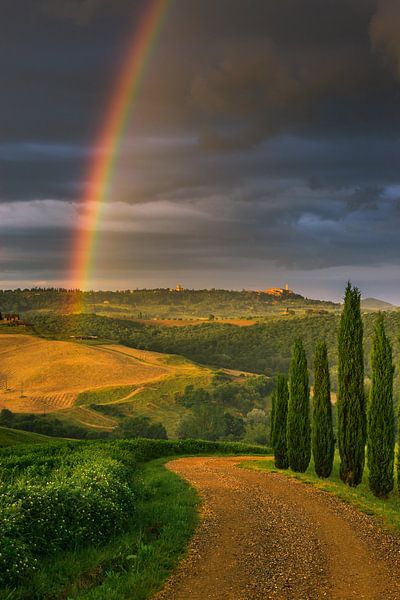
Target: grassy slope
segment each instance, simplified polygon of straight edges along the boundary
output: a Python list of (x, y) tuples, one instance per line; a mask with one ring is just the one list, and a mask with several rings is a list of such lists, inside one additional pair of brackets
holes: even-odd
[(37, 444), (49, 442), (53, 441), (56, 439), (47, 436), (25, 431), (17, 430), (8, 428), (0, 427), (0, 447), (5, 447), (12, 446), (18, 444)]
[(349, 487), (340, 480), (339, 473), (339, 457), (336, 455), (332, 474), (330, 478), (325, 480), (317, 477), (314, 472), (314, 467), (312, 461), (305, 474), (295, 473), (292, 470), (282, 471), (275, 468), (273, 461), (251, 461), (241, 464), (242, 468), (247, 468), (262, 471), (269, 471), (278, 472), (301, 481), (312, 485), (319, 489), (337, 496), (344, 501), (350, 503), (363, 512), (367, 514), (375, 516), (380, 524), (393, 530), (400, 531), (400, 499), (397, 493), (393, 492), (388, 499), (384, 500), (376, 498), (368, 488), (368, 472), (367, 467), (364, 473), (363, 482), (358, 487), (354, 488)]
[[(76, 406), (53, 414), (59, 418), (64, 418), (77, 424), (107, 429), (114, 427), (118, 422), (118, 416), (106, 415), (90, 408), (90, 404), (113, 406), (123, 415), (128, 416), (145, 415), (156, 421), (161, 421), (166, 428), (169, 436), (174, 437), (178, 423), (187, 410), (175, 401), (175, 394), (184, 390), (187, 385), (206, 386), (211, 383), (213, 376), (213, 371), (209, 368), (198, 365), (184, 358), (172, 355), (138, 351), (145, 359), (139, 359), (149, 365), (161, 366), (167, 370), (166, 376), (143, 385), (120, 386), (104, 388), (81, 393), (78, 397)], [(136, 350), (119, 346), (117, 352), (129, 356), (136, 356)]]
[[(111, 430), (116, 427), (121, 416), (145, 415), (156, 421), (163, 422), (170, 436), (175, 435), (177, 425), (186, 409), (175, 402), (175, 393), (183, 391), (186, 385), (205, 386), (212, 381), (213, 371), (179, 356), (144, 351), (117, 345), (94, 346), (69, 342), (50, 341), (31, 336), (17, 336), (10, 334), (9, 327), (7, 333), (2, 339), (1, 349), (10, 364), (3, 362), (4, 374), (9, 370), (8, 386), (14, 388), (17, 397), (20, 381), (24, 381), (25, 398), (19, 399), (8, 392), (2, 398), (7, 407), (19, 413), (18, 402), (27, 404), (21, 409), (26, 410), (30, 407), (33, 412), (43, 411), (50, 415), (74, 424), (96, 429)], [(55, 411), (48, 401), (49, 379), (62, 390), (62, 386), (70, 386), (69, 375), (72, 363), (76, 371), (73, 382), (78, 381), (82, 391), (76, 390), (77, 397), (73, 406)], [(109, 380), (111, 384), (90, 389), (94, 375), (88, 375), (97, 356), (101, 364), (102, 377), (98, 383), (105, 383)], [(107, 405), (115, 404), (118, 408), (115, 414), (91, 408), (90, 404)], [(125, 370), (124, 379), (117, 386), (116, 365)], [(35, 386), (34, 401), (30, 400), (31, 386)], [(43, 408), (39, 411), (41, 397), (44, 403)], [(57, 370), (52, 368), (53, 363), (57, 364)]]

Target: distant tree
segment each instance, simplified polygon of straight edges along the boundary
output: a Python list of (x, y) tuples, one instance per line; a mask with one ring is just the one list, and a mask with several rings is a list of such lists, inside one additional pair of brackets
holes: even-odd
[(309, 383), (306, 354), (301, 340), (296, 340), (292, 349), (292, 355), (289, 374), (289, 396), (287, 422), (287, 442), (289, 466), (296, 472), (305, 472), (309, 464), (311, 455), (311, 436), (309, 411), (310, 407), (309, 388)]
[(207, 404), (199, 404), (194, 406), (192, 413), (184, 417), (179, 424), (177, 433), (179, 438), (184, 439), (190, 438), (197, 439), (216, 440), (224, 436), (225, 429), (224, 412), (223, 408), (212, 402)]
[(287, 416), (289, 395), (287, 378), (283, 375), (278, 375), (275, 396), (274, 422), (272, 443), (274, 451), (275, 462), (275, 466), (280, 469), (287, 469), (289, 465), (287, 447)]
[(355, 286), (353, 289), (349, 281), (346, 289), (338, 336), (338, 399), (337, 403), (339, 452), (341, 460), (340, 475), (342, 481), (351, 486), (357, 486), (362, 480), (365, 458), (366, 426), (366, 413), (364, 387), (363, 340), (363, 327), (360, 306), (360, 292)]
[(269, 442), (269, 436), (268, 417), (263, 409), (253, 408), (247, 415), (245, 420), (246, 424), (245, 429), (245, 434), (244, 438), (247, 442), (265, 445)]
[(244, 434), (245, 430), (245, 426), (244, 419), (240, 416), (229, 413), (225, 413), (224, 418), (224, 437), (233, 440), (239, 440)]
[(8, 409), (2, 409), (0, 412), (0, 425), (6, 426), (9, 427), (13, 425), (15, 415)]
[(334, 439), (332, 416), (332, 408), (330, 394), (330, 380), (328, 360), (327, 347), (325, 342), (319, 342), (316, 347), (314, 362), (314, 387), (312, 419), (312, 450), (316, 474), (323, 479), (330, 476), (333, 465), (335, 440)]
[(369, 484), (372, 492), (379, 497), (385, 497), (392, 491), (394, 484), (394, 459), (395, 429), (393, 399), (393, 382), (394, 368), (392, 362), (392, 349), (391, 344), (385, 332), (383, 315), (379, 315), (375, 327), (371, 355), (372, 379), (368, 408), (367, 431), (367, 456), (369, 472)]
[(148, 416), (138, 416), (136, 417), (129, 417), (124, 419), (121, 423), (119, 430), (120, 436), (124, 438), (135, 438), (140, 437), (154, 439), (167, 439), (167, 433), (165, 428), (161, 422), (152, 422)]

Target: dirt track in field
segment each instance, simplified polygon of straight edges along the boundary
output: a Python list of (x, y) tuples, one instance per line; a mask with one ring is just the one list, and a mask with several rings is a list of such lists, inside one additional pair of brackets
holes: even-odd
[(383, 531), (375, 525), (372, 519), (334, 497), (305, 484), (276, 473), (258, 472), (241, 469), (235, 466), (250, 457), (198, 457), (173, 460), (167, 467), (189, 481), (200, 493), (203, 500), (201, 524), (192, 541), (188, 557), (172, 576), (162, 592), (156, 596), (156, 600), (264, 600), (269, 598), (287, 600), (303, 600), (324, 598), (346, 600), (400, 600), (400, 537)]

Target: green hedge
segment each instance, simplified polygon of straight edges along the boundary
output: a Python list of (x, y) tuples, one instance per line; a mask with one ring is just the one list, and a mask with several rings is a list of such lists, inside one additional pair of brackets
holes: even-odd
[(267, 448), (237, 443), (190, 440), (175, 441), (140, 439), (108, 442), (62, 442), (0, 450), (0, 580), (2, 585), (16, 586), (36, 571), (40, 560), (57, 552), (104, 543), (122, 531), (132, 517), (138, 496), (143, 493), (138, 467), (139, 463), (165, 456), (220, 453), (227, 454), (264, 454), (268, 452)]

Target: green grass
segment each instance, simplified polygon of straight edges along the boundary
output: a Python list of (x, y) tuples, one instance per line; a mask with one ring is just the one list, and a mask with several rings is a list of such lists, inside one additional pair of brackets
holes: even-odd
[(38, 434), (31, 432), (25, 431), (2, 427), (0, 427), (0, 448), (5, 447), (12, 446), (18, 444), (41, 444), (54, 441), (56, 438), (49, 437), (44, 435)]
[[(0, 600), (143, 600), (152, 596), (162, 585), (185, 552), (198, 520), (199, 499), (195, 491), (175, 474), (165, 469), (164, 464), (168, 459), (186, 455), (205, 455), (265, 454), (269, 449), (245, 444), (196, 440), (169, 441), (137, 439), (130, 441), (100, 442), (57, 442), (42, 446), (21, 446), (0, 451), (1, 484), (6, 510), (11, 518), (15, 509), (21, 508), (13, 499), (20, 496), (21, 485), (36, 489), (42, 485), (43, 495), (33, 495), (33, 510), (25, 507), (20, 515), (27, 510), (25, 524), (29, 529), (28, 533), (19, 527), (20, 520), (6, 519), (8, 540), (2, 540), (6, 553), (13, 557), (15, 544), (26, 544), (27, 552), (39, 559), (36, 567), (23, 575), (14, 569), (14, 587), (0, 587)], [(124, 524), (112, 535), (101, 498), (115, 497), (115, 503), (123, 502), (127, 506), (121, 484), (124, 477), (127, 486), (134, 494), (134, 504), (124, 511)], [(105, 534), (98, 542), (88, 542), (74, 525), (77, 518), (83, 530), (93, 517), (90, 507), (91, 497), (98, 503), (96, 530)], [(84, 497), (89, 510), (80, 510), (79, 495), (70, 496), (69, 492), (80, 486), (84, 492), (89, 481), (95, 491)], [(56, 517), (49, 516), (47, 503), (43, 503), (49, 490), (49, 481), (58, 486), (58, 495), (54, 496), (51, 511)], [(58, 532), (67, 528), (70, 532), (60, 546)], [(78, 503), (77, 510), (68, 513), (69, 498)], [(43, 524), (43, 517), (50, 519), (50, 534)], [(3, 568), (10, 565), (9, 561), (3, 562)], [(104, 477), (110, 482), (105, 486)], [(41, 506), (45, 511), (41, 516)]]
[(3, 591), (0, 595), (0, 600), (49, 600), (55, 598), (65, 598), (77, 600), (143, 600), (150, 597), (160, 588), (186, 551), (187, 546), (196, 526), (198, 519), (197, 509), (199, 501), (196, 492), (186, 483), (163, 466), (167, 459), (162, 458), (143, 465), (140, 470), (142, 481), (142, 496), (124, 534), (108, 544), (59, 555), (42, 563), (40, 570), (26, 586), (15, 591)]
[(361, 511), (376, 518), (378, 524), (390, 530), (400, 532), (400, 498), (397, 492), (392, 492), (387, 499), (382, 499), (376, 498), (368, 488), (368, 471), (366, 467), (362, 483), (357, 488), (352, 488), (346, 485), (340, 480), (339, 473), (339, 457), (336, 453), (335, 458), (333, 471), (331, 477), (327, 479), (322, 479), (318, 478), (314, 471), (314, 466), (312, 461), (307, 471), (303, 474), (293, 472), (289, 469), (286, 471), (276, 469), (273, 461), (249, 461), (241, 464), (241, 468), (250, 469), (260, 471), (278, 472), (288, 477), (295, 478), (303, 482), (314, 486), (318, 489), (337, 496), (342, 500), (354, 506)]
[(75, 405), (76, 406), (95, 404), (103, 404), (117, 402), (134, 391), (137, 386), (127, 384), (129, 385), (117, 386), (113, 386), (86, 391), (79, 393)]
[(149, 417), (155, 421), (161, 421), (166, 428), (169, 437), (175, 437), (178, 425), (182, 417), (188, 412), (187, 409), (175, 401), (175, 395), (180, 392), (184, 391), (187, 385), (192, 385), (195, 387), (207, 387), (211, 383), (213, 372), (208, 369), (203, 369), (196, 366), (186, 372), (178, 372), (164, 379), (147, 384), (142, 391), (133, 397), (130, 406), (130, 413), (134, 415), (144, 415)]

